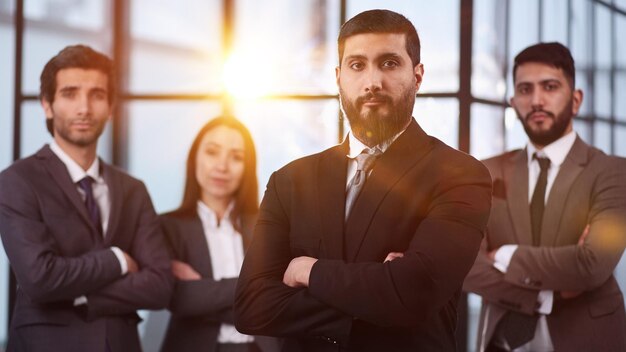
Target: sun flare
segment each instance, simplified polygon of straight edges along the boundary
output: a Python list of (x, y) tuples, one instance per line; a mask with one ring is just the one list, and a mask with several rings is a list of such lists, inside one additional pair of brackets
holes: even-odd
[(228, 56), (224, 63), (223, 70), (223, 82), (225, 90), (230, 96), (236, 99), (254, 99), (261, 98), (270, 94), (274, 79), (270, 64), (263, 62), (263, 55), (239, 52), (234, 52)]

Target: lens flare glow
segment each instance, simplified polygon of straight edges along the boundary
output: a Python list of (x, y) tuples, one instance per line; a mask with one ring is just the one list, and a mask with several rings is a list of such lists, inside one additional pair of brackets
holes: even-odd
[(225, 90), (230, 96), (236, 99), (243, 99), (243, 100), (260, 98), (268, 95), (272, 90), (275, 75), (272, 74), (272, 65), (264, 60), (263, 55), (248, 53), (238, 52), (234, 52), (224, 61), (223, 72), (223, 82)]

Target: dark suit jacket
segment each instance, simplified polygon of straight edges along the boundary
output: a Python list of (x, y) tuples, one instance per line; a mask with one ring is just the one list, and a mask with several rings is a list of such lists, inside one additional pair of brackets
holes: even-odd
[[(119, 170), (101, 162), (103, 176), (109, 188), (111, 200), (111, 211), (107, 233), (103, 239), (90, 220), (83, 202), (64, 165), (47, 145), (34, 155), (16, 162), (0, 174), (0, 230), (4, 247), (18, 283), (16, 302), (10, 328), (8, 346), (8, 351), (47, 351), (52, 350), (75, 351), (94, 350), (108, 345), (110, 351), (139, 351), (140, 347), (136, 325), (139, 319), (135, 312), (139, 309), (160, 309), (168, 304), (173, 285), (168, 256), (159, 222), (145, 187), (142, 183)], [(111, 246), (117, 246), (135, 259), (140, 268), (140, 272), (122, 276), (119, 262), (111, 250)], [(87, 306), (73, 307), (73, 300), (83, 295), (89, 300)]]
[[(622, 294), (612, 274), (626, 245), (626, 159), (606, 155), (577, 138), (560, 169), (549, 194), (543, 218), (540, 247), (532, 247), (532, 240), (528, 194), (527, 150), (518, 150), (485, 160), (494, 180), (493, 206), (483, 247), (465, 283), (465, 289), (483, 296), (483, 303), (479, 332), (478, 350), (482, 351), (493, 335), (496, 326), (508, 309), (532, 315), (536, 311), (538, 290), (555, 290), (553, 312), (546, 317), (554, 348), (558, 351), (626, 351), (626, 321)], [(520, 244), (512, 258), (506, 275), (497, 271), (485, 253), (506, 244)], [(585, 291), (575, 299), (561, 299), (558, 291)], [(583, 246), (576, 245), (587, 224), (590, 224), (590, 232)]]
[[(244, 333), (287, 336), (284, 351), (455, 351), (454, 335), (457, 319), (457, 303), (463, 280), (475, 258), (489, 214), (491, 185), (488, 172), (478, 161), (425, 134), (414, 119), (409, 126), (377, 161), (344, 226), (344, 218), (348, 143), (295, 161), (273, 174), (269, 181), (262, 204), (253, 242), (245, 258), (236, 293), (235, 320), (237, 328)], [(290, 259), (304, 255), (319, 259), (312, 269), (309, 288), (289, 288), (281, 282)], [(383, 264), (388, 252), (404, 252), (404, 257)]]
[[(201, 345), (203, 351), (215, 351), (221, 323), (233, 324), (233, 307), (235, 290), (237, 279), (233, 278), (216, 281), (213, 277), (210, 253), (201, 221), (197, 216), (182, 216), (169, 213), (161, 216), (164, 231), (170, 246), (172, 257), (190, 265), (202, 276), (202, 280), (186, 281), (176, 281), (175, 289), (169, 308), (172, 313), (161, 351), (177, 352), (192, 351), (198, 351)], [(279, 351), (278, 341), (274, 338), (264, 337), (255, 337), (255, 342), (263, 352)], [(248, 245), (255, 219), (245, 219), (242, 232), (244, 248)]]

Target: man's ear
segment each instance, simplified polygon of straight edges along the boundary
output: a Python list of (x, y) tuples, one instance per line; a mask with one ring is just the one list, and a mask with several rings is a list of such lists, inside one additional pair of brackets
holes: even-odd
[(41, 98), (40, 101), (42, 107), (45, 113), (47, 119), (52, 119), (54, 115), (53, 113), (52, 104), (45, 98)]
[(414, 67), (414, 75), (416, 79), (416, 87), (415, 85), (416, 91), (419, 91), (423, 78), (424, 72), (424, 67), (422, 63), (420, 63)]
[(515, 110), (516, 106), (514, 96), (512, 96), (511, 98), (510, 96), (509, 102), (512, 108), (513, 107)]
[(583, 91), (579, 89), (577, 89), (573, 91), (572, 100), (573, 104), (572, 105), (572, 115), (575, 116), (578, 114), (581, 104), (582, 106), (583, 98)]
[(341, 68), (338, 66), (335, 67), (336, 81), (337, 87), (339, 87), (340, 80), (340, 76)]

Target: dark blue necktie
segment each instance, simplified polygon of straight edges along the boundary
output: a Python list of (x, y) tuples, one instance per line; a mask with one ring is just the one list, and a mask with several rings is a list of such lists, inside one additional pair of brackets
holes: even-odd
[(90, 218), (92, 222), (96, 228), (100, 236), (102, 236), (102, 225), (98, 205), (94, 197), (93, 192), (92, 185), (94, 181), (90, 176), (86, 176), (77, 183), (85, 193), (85, 204)]

